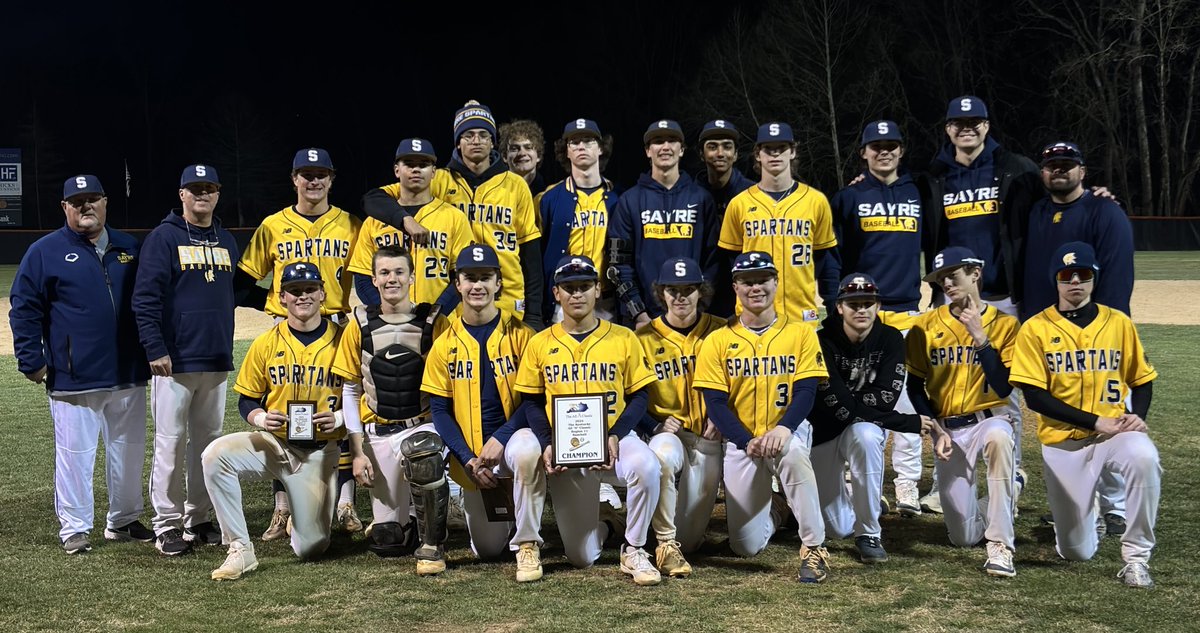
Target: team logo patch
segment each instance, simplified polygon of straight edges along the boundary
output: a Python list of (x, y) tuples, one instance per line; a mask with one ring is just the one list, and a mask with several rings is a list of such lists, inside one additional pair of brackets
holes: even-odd
[(1067, 266), (1075, 265), (1077, 258), (1076, 253), (1071, 252), (1065, 254), (1062, 259), (1063, 264)]
[(824, 364), (823, 353), (819, 351), (816, 354), (816, 362), (818, 366), (823, 366)]
[(451, 354), (457, 354), (457, 347), (454, 347), (450, 348), (448, 353)]
[(128, 264), (134, 260), (134, 256), (130, 254), (126, 253), (120, 253), (117, 258), (118, 262), (122, 264)]
[(285, 228), (284, 228), (282, 232), (284, 234), (290, 234), (292, 231), (293, 230), (289, 227)]
[(283, 351), (278, 351), (275, 356), (277, 358), (281, 358), (285, 356), (285, 352)]
[(935, 336), (935, 339), (939, 339), (942, 338), (944, 333), (942, 332), (937, 332)]
[(1054, 213), (1052, 220), (1052, 223), (1056, 224), (1061, 223), (1062, 218), (1062, 214), (1063, 215), (1061, 211)]
[(656, 355), (660, 355), (665, 353), (665, 349), (664, 347), (660, 347), (656, 349), (655, 353)]
[(64, 257), (64, 261), (72, 263), (78, 260), (79, 256), (77, 253), (69, 253)]
[(734, 350), (738, 349), (739, 345), (740, 344), (735, 342), (730, 345), (728, 349), (730, 350)]
[(548, 352), (548, 354), (554, 354), (558, 353), (559, 349), (559, 347), (552, 347)]
[(1061, 343), (1061, 337), (1056, 336), (1051, 339), (1051, 343), (1053, 344), (1057, 344)]

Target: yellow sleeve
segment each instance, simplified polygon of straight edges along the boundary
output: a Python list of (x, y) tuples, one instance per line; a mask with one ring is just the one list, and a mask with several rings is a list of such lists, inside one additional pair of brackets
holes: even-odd
[[(534, 208), (531, 194), (527, 185), (521, 186), (519, 185), (515, 187), (513, 211), (514, 215), (513, 222), (518, 244), (522, 244), (542, 237), (536, 218), (537, 213)], [(523, 179), (514, 175), (523, 184)]]
[(360, 228), (346, 269), (350, 272), (369, 276), (373, 275), (372, 260), (377, 249), (374, 242), (375, 227), (380, 223), (373, 218), (369, 218)]
[(924, 380), (929, 377), (931, 370), (928, 357), (924, 323), (916, 323), (911, 329), (905, 338), (906, 344), (906, 366), (909, 373)]
[[(452, 269), (459, 254), (465, 249), (472, 244), (473, 235), (472, 230), (464, 214), (456, 208), (452, 207), (455, 212), (450, 245), (449, 246), (449, 264), (448, 268)], [(455, 279), (452, 275), (449, 281), (450, 286), (454, 286)], [(447, 213), (450, 211), (444, 210), (442, 211)]]
[(626, 359), (624, 371), (626, 393), (633, 393), (653, 383), (656, 379), (655, 373), (651, 370), (640, 343), (635, 335), (629, 333), (623, 336), (626, 350)]
[(272, 244), (272, 233), (271, 226), (273, 222), (273, 216), (267, 216), (255, 231), (249, 243), (238, 264), (240, 268), (257, 280), (262, 280), (273, 271)]
[(1000, 353), (1001, 360), (1006, 367), (1012, 368), (1014, 345), (1019, 325), (1015, 318), (1009, 316), (998, 323), (997, 333), (999, 336), (999, 341), (991, 341)]
[(447, 347), (452, 344), (449, 336), (442, 336), (436, 339), (426, 358), (421, 390), (432, 395), (449, 398), (453, 396), (453, 389), (447, 369)]
[(234, 385), (234, 390), (238, 393), (252, 399), (258, 400), (264, 397), (270, 389), (266, 367), (266, 361), (273, 351), (271, 343), (275, 337), (275, 327), (253, 340), (243, 361)]
[(829, 378), (819, 341), (813, 328), (802, 323), (796, 323), (794, 329), (798, 334), (799, 339), (796, 348), (798, 352), (796, 368), (792, 381), (813, 377), (822, 378)]
[(837, 240), (833, 228), (832, 213), (827, 197), (813, 188), (813, 192), (821, 195), (814, 203), (814, 213), (813, 246), (814, 250), (827, 249), (837, 245)]
[(540, 234), (544, 229), (541, 208), (541, 203), (545, 193), (550, 189), (547, 189), (534, 196), (533, 202), (534, 220)]
[(721, 335), (725, 330), (721, 329), (715, 332), (704, 339), (697, 354), (696, 363), (696, 370), (693, 381), (693, 389), (699, 389), (703, 388), (729, 392), (729, 385), (722, 366), (721, 352), (725, 345)]
[(718, 247), (737, 252), (741, 252), (743, 248), (743, 235), (741, 218), (744, 201), (749, 199), (746, 191), (736, 196), (728, 205), (725, 213), (720, 231)]
[(545, 392), (544, 376), (542, 370), (542, 352), (545, 346), (544, 342), (548, 339), (539, 333), (530, 340), (521, 359), (515, 387), (517, 391), (530, 394), (541, 394)]
[(1158, 376), (1157, 372), (1148, 359), (1146, 352), (1134, 325), (1131, 320), (1126, 319), (1125, 323), (1127, 343), (1122, 348), (1128, 351), (1128, 356), (1122, 358), (1124, 363), (1123, 376), (1124, 381), (1131, 387), (1136, 387), (1155, 380)]
[[(448, 202), (447, 192), (453, 187), (453, 177), (447, 169), (438, 167), (435, 171), (430, 187), (431, 193), (435, 198)], [(382, 188), (394, 197), (398, 199), (400, 186), (398, 183)]]
[(361, 329), (357, 318), (352, 314), (344, 328), (339, 341), (332, 364), (333, 372), (352, 382), (361, 382), (362, 378), (361, 365)]
[[(398, 182), (378, 188), (386, 193), (394, 199), (399, 200), (402, 185)], [(442, 170), (435, 170), (435, 178), (432, 180), (436, 181), (437, 172)]]
[(1043, 347), (1038, 331), (1043, 322), (1039, 317), (1034, 317), (1022, 325), (1016, 336), (1011, 355), (1012, 361), (1009, 382), (1016, 384), (1023, 384), (1050, 390), (1050, 379), (1042, 351)]

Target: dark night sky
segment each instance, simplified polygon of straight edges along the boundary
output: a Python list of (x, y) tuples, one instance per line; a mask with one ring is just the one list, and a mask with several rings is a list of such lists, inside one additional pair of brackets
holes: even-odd
[[(540, 121), (550, 142), (568, 119), (594, 117), (618, 142), (608, 174), (627, 184), (647, 167), (639, 138), (648, 122), (666, 116), (675, 90), (693, 79), (706, 40), (717, 34), (738, 3), (662, 2), (563, 3), (537, 12), (502, 9), (498, 5), (418, 3), (327, 3), (309, 8), (285, 6), (269, 11), (247, 3), (157, 3), (143, 7), (89, 3), (24, 3), (11, 7), (0, 51), (8, 62), (0, 105), (0, 147), (23, 147), (26, 176), (26, 227), (37, 228), (35, 209), (40, 199), (43, 226), (56, 226), (61, 220), (54, 183), (78, 172), (98, 173), (110, 194), (110, 216), (118, 226), (152, 225), (175, 203), (179, 169), (190, 162), (221, 162), (219, 139), (232, 138), (231, 128), (213, 110), (238, 98), (254, 114), (245, 132), (267, 144), (268, 164), (277, 166), (282, 193), (271, 191), (262, 216), (290, 202), (287, 179), (292, 153), (303, 146), (328, 147), (340, 171), (333, 202), (354, 211), (364, 189), (391, 181), (391, 155), (400, 138), (420, 135), (433, 141), (441, 158), (450, 155), (452, 113), (471, 97), (491, 107), (499, 123), (522, 116)], [(33, 136), (40, 150), (41, 198), (33, 197)], [(133, 195), (127, 202), (121, 192), (126, 159), (132, 174)], [(228, 208), (218, 208), (227, 225), (235, 224)]]

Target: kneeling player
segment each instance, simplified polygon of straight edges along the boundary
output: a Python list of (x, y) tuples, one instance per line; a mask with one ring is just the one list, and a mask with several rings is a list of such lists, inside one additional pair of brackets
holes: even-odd
[(700, 311), (712, 296), (712, 289), (704, 280), (698, 264), (690, 258), (678, 258), (665, 261), (652, 290), (665, 312), (636, 332), (644, 354), (658, 378), (649, 388), (648, 419), (657, 424), (644, 430), (651, 435), (648, 444), (662, 463), (659, 502), (651, 523), (657, 538), (656, 565), (661, 572), (673, 576), (689, 576), (692, 570), (682, 553), (695, 551), (703, 542), (720, 483), (722, 448), (720, 433), (708, 418), (701, 395), (693, 389), (695, 360), (702, 341), (712, 332), (723, 326), (725, 321)]
[[(836, 314), (830, 314), (817, 334), (829, 373), (829, 379), (819, 384), (817, 398), (809, 417), (813, 424), (811, 459), (816, 476), (826, 530), (843, 539), (852, 534), (863, 563), (885, 562), (888, 558), (881, 542), (880, 509), (883, 473), (883, 452), (887, 430), (913, 434), (936, 426), (931, 418), (893, 411), (905, 381), (904, 338), (900, 331), (879, 321), (880, 296), (874, 280), (866, 274), (853, 273), (841, 281), (836, 303)], [(843, 473), (848, 463), (850, 474), (849, 488), (845, 483)]]
[[(372, 258), (373, 281), (382, 301), (379, 305), (356, 307), (341, 340), (333, 368), (345, 381), (346, 424), (349, 432), (355, 479), (372, 492), (373, 527), (368, 538), (369, 548), (381, 556), (415, 554), (417, 575), (432, 575), (445, 571), (444, 544), (447, 537), (449, 486), (445, 473), (444, 446), (430, 420), (428, 400), (420, 390), (425, 354), (444, 325), (433, 303), (413, 304), (409, 297), (413, 263), (408, 250), (390, 244), (379, 249)], [(416, 535), (408, 514), (415, 504)]]
[(774, 303), (779, 279), (773, 259), (767, 253), (753, 251), (738, 255), (732, 269), (734, 289), (743, 311), (737, 318), (708, 336), (699, 349), (694, 386), (702, 391), (709, 415), (725, 438), (724, 478), (730, 547), (740, 556), (753, 556), (761, 552), (785, 517), (782, 507), (773, 507), (771, 477), (778, 476), (784, 497), (799, 524), (802, 543), (800, 582), (821, 583), (828, 576), (828, 554), (823, 545), (825, 533), (809, 451), (810, 424), (803, 424), (812, 406), (818, 380), (827, 377), (818, 340), (811, 326), (775, 311)]
[[(342, 329), (320, 315), (324, 298), (323, 281), (316, 265), (301, 261), (285, 266), (280, 277), (280, 302), (287, 311), (286, 319), (254, 340), (242, 364), (234, 388), (240, 394), (239, 412), (257, 430), (227, 434), (210, 443), (202, 455), (205, 482), (221, 527), (223, 542), (229, 546), (227, 558), (211, 575), (213, 580), (233, 580), (259, 567), (243, 514), (240, 478), (261, 479), (269, 477), (281, 482), (290, 500), (293, 521), (290, 536), (293, 551), (304, 560), (327, 550), (337, 493), (336, 478), (339, 455), (338, 441), (344, 434), (341, 406), (342, 379), (331, 370)], [(307, 425), (289, 418), (289, 404), (314, 403), (317, 410)], [(309, 426), (313, 439), (287, 439), (303, 425)]]
[[(555, 269), (553, 295), (562, 308), (563, 320), (532, 337), (521, 363), (516, 388), (532, 402), (526, 410), (529, 422), (544, 448), (543, 459), (555, 508), (555, 517), (568, 559), (575, 567), (589, 567), (599, 557), (604, 539), (617, 526), (599, 520), (599, 487), (602, 477), (628, 486), (627, 522), (620, 554), (620, 568), (639, 585), (659, 584), (661, 577), (644, 548), (649, 525), (660, 494), (661, 465), (653, 452), (632, 430), (646, 412), (648, 386), (656, 379), (647, 364), (633, 331), (598, 318), (593, 310), (600, 295), (596, 265), (586, 256), (565, 256)], [(605, 416), (609, 426), (607, 463), (590, 469), (561, 467), (554, 464), (551, 421), (553, 396), (604, 394), (609, 405)]]
[[(1047, 498), (1054, 520), (1057, 552), (1067, 560), (1088, 560), (1096, 553), (1099, 541), (1095, 497), (1101, 475), (1114, 472), (1124, 476), (1127, 499), (1126, 529), (1121, 538), (1124, 566), (1118, 575), (1129, 587), (1153, 587), (1147, 563), (1155, 543), (1154, 527), (1159, 503), (1161, 470), (1157, 448), (1147, 434), (1146, 418), (1157, 373), (1149, 363), (1134, 325), (1123, 312), (1090, 301), (1099, 270), (1091, 245), (1073, 241), (1062, 246), (1054, 256), (1050, 273), (1057, 280), (1058, 303), (1026, 321), (1018, 334), (1011, 381), (1023, 388), (1028, 406), (1040, 415), (1038, 434), (1042, 444)], [(1124, 404), (1128, 395), (1133, 413), (1126, 412)]]
[[(517, 552), (517, 582), (533, 581), (542, 578), (540, 528), (546, 493), (546, 478), (540, 463), (541, 445), (525, 422), (525, 411), (515, 387), (519, 362), (534, 331), (511, 312), (499, 308), (495, 302), (502, 283), (499, 259), (489, 245), (471, 245), (461, 251), (455, 263), (455, 285), (462, 299), (462, 315), (451, 317), (448, 331), (435, 341), (426, 363), (422, 388), (430, 397), (434, 423), (451, 454), (451, 475), (463, 486), (466, 522), (473, 551), (482, 558), (493, 558), (507, 549)], [(515, 521), (489, 522), (481, 490), (507, 485), (506, 479), (512, 480)]]
[[(1013, 346), (1018, 325), (1016, 319), (981, 301), (979, 293), (983, 262), (965, 247), (949, 247), (936, 256), (933, 270), (924, 281), (939, 283), (949, 303), (921, 316), (907, 335), (908, 394), (918, 414), (936, 417), (953, 442), (948, 460), (935, 463), (942, 507), (950, 541), (958, 547), (972, 547), (987, 538), (987, 559), (984, 569), (990, 576), (1015, 577), (1012, 554), (1015, 549), (1014, 530), (1014, 436), (1008, 398), (1013, 389), (1008, 382)], [(987, 508), (980, 508), (976, 491), (976, 465), (981, 455), (985, 461), (988, 495)]]

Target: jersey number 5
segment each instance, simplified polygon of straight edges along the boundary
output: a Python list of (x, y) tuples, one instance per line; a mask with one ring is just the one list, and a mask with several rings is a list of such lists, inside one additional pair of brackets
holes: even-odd
[(1117, 404), (1123, 401), (1120, 389), (1120, 382), (1114, 378), (1107, 381), (1104, 391), (1100, 397), (1100, 402), (1104, 404)]

